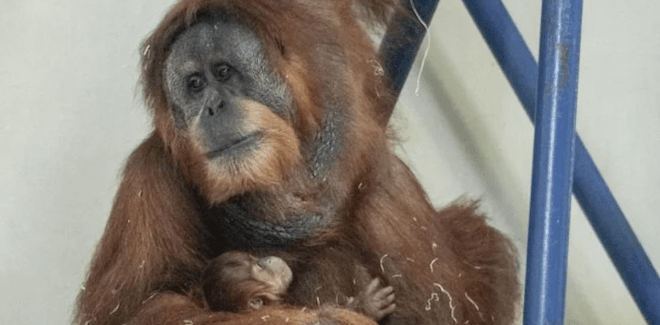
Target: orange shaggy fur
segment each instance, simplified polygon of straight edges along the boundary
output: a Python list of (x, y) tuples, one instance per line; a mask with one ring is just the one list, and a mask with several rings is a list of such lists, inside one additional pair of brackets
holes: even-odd
[[(314, 324), (375, 324), (371, 319), (342, 308), (324, 307), (356, 294), (365, 284), (363, 274), (381, 278), (386, 285), (393, 285), (397, 299), (395, 312), (382, 320), (381, 324), (511, 324), (514, 320), (519, 297), (516, 254), (509, 240), (487, 224), (474, 203), (458, 203), (436, 212), (410, 170), (393, 153), (380, 114), (394, 105), (394, 98), (383, 75), (374, 72), (374, 62), (380, 62), (364, 26), (385, 22), (398, 7), (397, 0), (181, 0), (174, 6), (144, 44), (142, 65), (144, 94), (154, 120), (155, 131), (132, 153), (124, 170), (122, 181), (105, 231), (92, 262), (83, 291), (79, 294), (75, 323), (80, 325), (163, 324)], [(240, 104), (248, 116), (246, 122), (271, 131), (264, 135), (267, 149), (241, 160), (210, 165), (201, 158), (200, 150), (190, 141), (198, 136), (194, 128), (184, 132), (175, 127), (162, 74), (169, 46), (179, 32), (194, 23), (200, 12), (227, 11), (259, 37), (276, 76), (282, 79), (293, 98), (294, 114), (289, 121), (271, 112), (269, 108), (248, 100)], [(332, 215), (332, 220), (302, 241), (285, 249), (276, 249), (268, 254), (282, 256), (292, 268), (294, 277), (284, 306), (263, 308), (257, 312), (244, 314), (212, 311), (204, 307), (198, 276), (212, 257), (204, 250), (207, 230), (201, 216), (203, 209), (244, 193), (259, 195), (255, 210), (264, 222), (285, 222), (289, 215)], [(310, 174), (310, 153), (329, 113), (323, 110), (328, 93), (335, 96), (340, 89), (343, 127), (333, 136), (342, 141), (340, 149), (319, 177)]]

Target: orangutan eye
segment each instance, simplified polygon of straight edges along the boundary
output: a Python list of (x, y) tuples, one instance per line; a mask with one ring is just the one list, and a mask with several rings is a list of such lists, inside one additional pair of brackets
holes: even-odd
[(215, 76), (219, 82), (228, 80), (231, 77), (233, 69), (228, 65), (226, 64), (220, 64), (216, 66), (215, 71)]
[(206, 83), (204, 79), (201, 77), (197, 75), (192, 75), (194, 76), (189, 77), (187, 81), (187, 85), (189, 90), (193, 92), (197, 92), (202, 91)]

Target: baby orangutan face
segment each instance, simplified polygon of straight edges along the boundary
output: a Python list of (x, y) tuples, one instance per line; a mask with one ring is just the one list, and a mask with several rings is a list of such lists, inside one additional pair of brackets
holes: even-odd
[(215, 274), (218, 275), (218, 268), (220, 277), (219, 282), (223, 284), (222, 286), (229, 289), (229, 295), (236, 297), (233, 300), (242, 304), (247, 303), (247, 307), (251, 309), (260, 309), (265, 302), (279, 302), (285, 294), (292, 280), (292, 272), (288, 265), (281, 258), (274, 256), (269, 256), (261, 258), (256, 257), (244, 252), (231, 251), (223, 254), (214, 261), (212, 267), (216, 270)]

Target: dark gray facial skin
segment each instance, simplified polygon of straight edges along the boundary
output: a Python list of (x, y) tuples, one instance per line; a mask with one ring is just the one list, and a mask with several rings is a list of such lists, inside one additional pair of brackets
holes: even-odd
[[(189, 135), (192, 144), (199, 148), (211, 166), (240, 166), (241, 159), (263, 150), (265, 129), (250, 124), (246, 103), (259, 103), (293, 126), (295, 110), (292, 95), (287, 88), (283, 76), (275, 75), (273, 65), (269, 60), (263, 43), (252, 30), (226, 17), (218, 18), (204, 17), (177, 36), (170, 48), (163, 72), (168, 99), (178, 134)], [(229, 201), (210, 207), (203, 214), (219, 244), (212, 247), (234, 248), (283, 248), (311, 234), (325, 225), (326, 216), (316, 211), (299, 215), (297, 210), (290, 211), (286, 205), (276, 204), (279, 209), (275, 215), (286, 215), (286, 223), (263, 222), (263, 215), (255, 215), (254, 202), (270, 201), (257, 191), (241, 193)], [(343, 82), (344, 53), (340, 43), (324, 42), (310, 43), (310, 50), (317, 55), (311, 73), (323, 87), (321, 95), (322, 107), (318, 107), (322, 116), (320, 130), (302, 141), (301, 156), (307, 161), (310, 178), (323, 183), (343, 148), (347, 125), (347, 108), (350, 102), (347, 86)], [(331, 207), (335, 202), (320, 203)]]
[(195, 24), (181, 34), (173, 44), (165, 65), (163, 73), (177, 128), (188, 131), (195, 123), (199, 129), (203, 144), (210, 156), (224, 154), (229, 149), (236, 147), (247, 146), (256, 141), (258, 135), (247, 132), (244, 126), (245, 112), (240, 106), (242, 100), (252, 100), (264, 105), (286, 120), (291, 120), (292, 110), (290, 96), (283, 81), (272, 73), (272, 69), (265, 56), (261, 42), (250, 30), (238, 24), (221, 20), (206, 19)]

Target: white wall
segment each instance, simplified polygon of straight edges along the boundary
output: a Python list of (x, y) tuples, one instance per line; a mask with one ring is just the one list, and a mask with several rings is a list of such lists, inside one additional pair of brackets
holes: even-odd
[[(137, 88), (139, 43), (161, 18), (171, 1), (0, 0), (0, 153), (0, 292), (0, 324), (67, 324), (89, 260), (107, 219), (121, 166), (130, 152), (148, 133), (151, 127)], [(419, 176), (434, 202), (440, 206), (461, 197), (482, 198), (483, 210), (492, 216), (493, 224), (514, 238), (524, 263), (532, 148), (532, 126), (459, 0), (442, 0), (431, 27), (432, 40), (418, 96), (414, 92), (417, 71), (413, 71), (393, 120), (404, 142), (397, 148)], [(660, 197), (660, 172), (655, 165), (660, 155), (660, 96), (657, 91), (660, 85), (660, 23), (655, 16), (660, 10), (660, 3), (649, 1), (629, 2), (602, 0), (597, 2), (585, 1), (578, 115), (578, 130), (656, 267), (660, 265), (660, 223), (655, 217), (656, 197)], [(577, 205), (573, 206), (566, 324), (645, 324)], [(509, 0), (505, 3), (534, 52), (537, 47), (540, 1)]]

